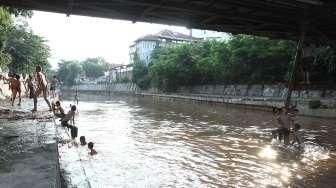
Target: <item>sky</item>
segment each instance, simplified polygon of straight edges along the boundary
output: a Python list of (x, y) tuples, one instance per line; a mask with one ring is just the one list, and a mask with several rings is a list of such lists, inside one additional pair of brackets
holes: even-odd
[[(134, 23), (130, 21), (107, 19), (91, 17), (71, 15), (68, 17), (64, 14), (35, 11), (34, 12), (33, 17), (28, 22), (33, 32), (45, 38), (51, 50), (51, 56), (49, 60), (53, 68), (57, 68), (57, 64), (61, 59), (70, 60), (83, 60), (89, 57), (102, 57), (110, 63), (121, 64), (128, 64), (129, 60), (129, 47), (133, 41), (142, 36), (156, 33), (164, 29), (168, 29), (187, 34), (189, 34), (189, 30), (185, 27), (145, 23), (140, 22)], [(213, 32), (213, 35), (221, 35), (223, 33)], [(200, 33), (200, 31), (196, 31), (196, 33)]]

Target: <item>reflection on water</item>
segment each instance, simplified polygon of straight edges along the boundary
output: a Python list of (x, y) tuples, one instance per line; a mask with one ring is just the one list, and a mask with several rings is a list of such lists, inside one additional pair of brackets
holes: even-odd
[[(292, 147), (286, 148), (271, 140), (270, 130), (274, 128), (276, 123), (273, 118), (271, 113), (241, 109), (226, 108), (215, 106), (160, 102), (147, 99), (109, 97), (108, 99), (80, 101), (77, 119), (79, 130), (79, 136), (85, 135), (88, 141), (93, 141), (98, 152), (97, 156), (89, 156), (87, 148), (79, 146), (70, 148), (66, 145), (60, 147), (61, 160), (68, 182), (71, 186), (89, 187), (280, 187), (284, 186), (301, 187), (321, 186), (328, 187), (336, 183), (336, 174), (335, 137), (336, 129), (334, 120), (328, 120), (305, 118), (299, 118), (299, 122), (302, 126), (306, 143), (303, 149)], [(78, 172), (84, 172), (84, 177)]]

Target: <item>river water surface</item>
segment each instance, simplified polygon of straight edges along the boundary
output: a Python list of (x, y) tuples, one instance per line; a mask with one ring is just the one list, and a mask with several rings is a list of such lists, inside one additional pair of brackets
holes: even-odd
[[(335, 154), (336, 134), (336, 120), (328, 120), (298, 117), (298, 122), (302, 125), (305, 141), (305, 149), (288, 148), (280, 147), (278, 143), (271, 142), (270, 131), (277, 125), (271, 112), (256, 111), (197, 104), (190, 104), (178, 102), (161, 102), (143, 98), (99, 97), (90, 95), (86, 100), (82, 97), (79, 103), (76, 121), (79, 128), (79, 136), (84, 135), (88, 141), (93, 141), (98, 154), (94, 156), (89, 156), (87, 148), (82, 146), (72, 147), (68, 144), (60, 145), (60, 159), (66, 180), (70, 187), (289, 187), (334, 187), (336, 183), (336, 158)], [(65, 107), (71, 102), (67, 101)]]

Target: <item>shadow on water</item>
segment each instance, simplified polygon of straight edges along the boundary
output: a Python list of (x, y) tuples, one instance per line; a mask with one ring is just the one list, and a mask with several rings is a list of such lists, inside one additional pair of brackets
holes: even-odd
[[(94, 100), (86, 100), (82, 94), (77, 119), (79, 130), (79, 135), (85, 135), (88, 141), (94, 141), (99, 155), (92, 157), (88, 156), (86, 147), (70, 148), (66, 146), (60, 148), (64, 169), (73, 186), (81, 185), (86, 179), (82, 177), (76, 177), (76, 170), (83, 167), (93, 187), (237, 187), (279, 187), (286, 186), (307, 187), (316, 186), (327, 187), (336, 183), (335, 167), (336, 163), (335, 150), (336, 134), (335, 120), (328, 120), (299, 117), (298, 121), (303, 127), (303, 131), (306, 142), (305, 148), (300, 150), (294, 147), (284, 147), (275, 142), (271, 141), (270, 131), (276, 126), (276, 122), (271, 113), (260, 111), (252, 111), (244, 109), (227, 108), (219, 106), (164, 102), (152, 100), (148, 98), (124, 97), (113, 96), (104, 98), (95, 96)], [(79, 156), (79, 165), (72, 160), (75, 155)]]

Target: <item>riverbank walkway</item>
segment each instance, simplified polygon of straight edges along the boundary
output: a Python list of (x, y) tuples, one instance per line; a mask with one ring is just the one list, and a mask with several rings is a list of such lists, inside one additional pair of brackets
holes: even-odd
[(52, 114), (47, 111), (47, 107), (40, 102), (39, 104), (42, 109), (38, 112), (33, 114), (30, 111), (34, 101), (25, 98), (21, 106), (9, 107), (9, 101), (1, 101), (0, 106), (0, 188), (19, 188), (23, 187), (38, 188), (57, 188), (61, 187), (59, 170), (57, 138), (57, 130), (52, 120)]

